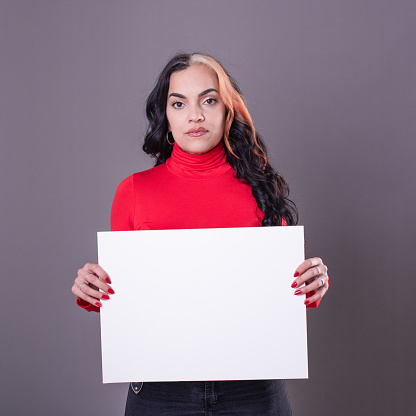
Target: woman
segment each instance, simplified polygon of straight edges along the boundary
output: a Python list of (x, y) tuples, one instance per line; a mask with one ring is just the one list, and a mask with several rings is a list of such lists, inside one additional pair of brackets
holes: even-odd
[[(149, 123), (143, 149), (157, 160), (155, 168), (134, 174), (123, 181), (117, 189), (111, 212), (111, 227), (113, 231), (148, 229), (177, 229), (295, 225), (297, 220), (296, 206), (288, 199), (289, 190), (285, 180), (269, 165), (263, 141), (256, 131), (237, 84), (214, 58), (200, 54), (178, 54), (166, 65), (147, 101), (146, 113)], [(154, 383), (132, 383), (127, 398), (126, 415), (194, 415), (198, 414), (229, 415), (290, 415), (291, 411), (284, 380)], [(110, 285), (112, 280), (98, 264), (86, 264), (78, 273), (71, 291), (78, 297), (77, 304), (89, 311), (99, 311), (103, 300), (108, 300), (114, 292)], [(294, 272), (292, 287), (296, 296), (306, 295), (305, 305), (316, 308), (328, 288), (327, 268), (319, 258), (310, 258), (301, 263)]]

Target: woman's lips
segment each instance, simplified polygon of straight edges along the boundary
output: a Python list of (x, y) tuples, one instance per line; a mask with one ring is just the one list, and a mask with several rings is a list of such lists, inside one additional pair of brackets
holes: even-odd
[(203, 135), (207, 133), (207, 131), (198, 131), (200, 132), (195, 132), (187, 133), (188, 136), (193, 137), (198, 137)]
[(186, 132), (187, 135), (191, 137), (199, 137), (207, 133), (208, 131), (206, 129), (202, 128), (197, 128), (199, 129), (192, 129)]

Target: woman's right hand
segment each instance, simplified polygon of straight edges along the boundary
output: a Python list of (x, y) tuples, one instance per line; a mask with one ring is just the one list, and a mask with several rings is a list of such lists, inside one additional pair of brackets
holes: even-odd
[(102, 307), (101, 300), (108, 300), (110, 294), (114, 294), (113, 289), (108, 285), (111, 284), (111, 280), (107, 273), (97, 264), (86, 263), (84, 267), (78, 270), (77, 276), (72, 287), (72, 293), (77, 297), (97, 307)]

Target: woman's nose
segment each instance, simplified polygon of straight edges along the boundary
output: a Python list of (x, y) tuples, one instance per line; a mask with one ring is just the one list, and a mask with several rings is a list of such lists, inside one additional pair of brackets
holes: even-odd
[(196, 108), (193, 109), (192, 108), (189, 114), (189, 121), (191, 122), (195, 122), (204, 121), (204, 117), (201, 110), (202, 109)]

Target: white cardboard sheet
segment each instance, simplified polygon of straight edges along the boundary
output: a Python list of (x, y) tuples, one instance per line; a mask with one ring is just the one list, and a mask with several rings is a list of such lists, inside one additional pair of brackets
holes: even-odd
[(295, 269), (304, 259), (304, 227), (275, 227), (146, 231), (98, 232), (98, 247), (99, 263), (110, 276), (115, 293), (109, 301), (104, 301), (101, 310), (101, 327), (103, 382), (231, 380), (308, 378), (306, 313), (303, 296), (293, 296), (294, 290), (290, 287)]

